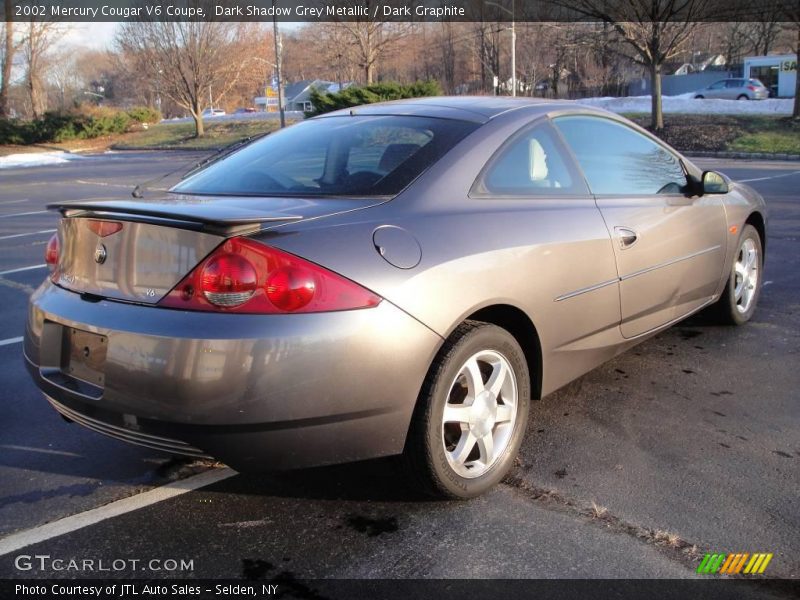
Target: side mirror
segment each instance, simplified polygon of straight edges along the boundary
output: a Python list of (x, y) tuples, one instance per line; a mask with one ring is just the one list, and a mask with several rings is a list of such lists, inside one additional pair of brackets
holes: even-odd
[(714, 171), (705, 171), (702, 176), (702, 194), (725, 194), (729, 192), (729, 187), (727, 178), (721, 174)]

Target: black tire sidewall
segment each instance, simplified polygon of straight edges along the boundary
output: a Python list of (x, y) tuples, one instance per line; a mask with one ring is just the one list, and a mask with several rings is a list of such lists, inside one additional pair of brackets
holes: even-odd
[[(530, 399), (530, 380), (528, 366), (523, 352), (513, 336), (505, 330), (494, 325), (484, 324), (474, 329), (457, 342), (440, 367), (428, 401), (427, 429), (425, 439), (431, 463), (429, 467), (438, 487), (448, 495), (460, 498), (471, 498), (481, 494), (497, 484), (510, 469), (517, 454), (527, 427)], [(502, 355), (513, 368), (518, 394), (517, 414), (511, 439), (501, 458), (486, 473), (473, 479), (461, 477), (449, 466), (441, 438), (443, 412), (452, 384), (461, 368), (470, 357), (483, 350), (492, 350)]]

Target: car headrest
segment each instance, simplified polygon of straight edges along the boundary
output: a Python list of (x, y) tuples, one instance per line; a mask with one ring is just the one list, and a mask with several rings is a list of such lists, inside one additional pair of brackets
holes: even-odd
[(547, 179), (549, 172), (546, 160), (546, 154), (540, 142), (536, 138), (531, 138), (529, 142), (529, 173), (531, 181), (541, 181)]

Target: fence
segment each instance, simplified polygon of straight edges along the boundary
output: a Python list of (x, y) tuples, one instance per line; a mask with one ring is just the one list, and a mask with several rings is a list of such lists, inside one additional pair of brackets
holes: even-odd
[[(666, 96), (673, 96), (693, 92), (706, 87), (722, 79), (742, 76), (740, 70), (721, 71), (716, 70), (712, 71), (706, 71), (684, 75), (672, 75), (662, 76), (662, 94)], [(629, 83), (628, 90), (628, 96), (651, 95), (651, 81), (646, 77)]]

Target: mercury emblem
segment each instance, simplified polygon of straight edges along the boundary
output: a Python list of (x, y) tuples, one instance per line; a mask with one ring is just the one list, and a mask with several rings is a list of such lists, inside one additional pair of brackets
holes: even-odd
[(103, 244), (98, 244), (95, 250), (94, 254), (94, 258), (95, 262), (99, 264), (103, 264), (107, 257), (107, 250)]

